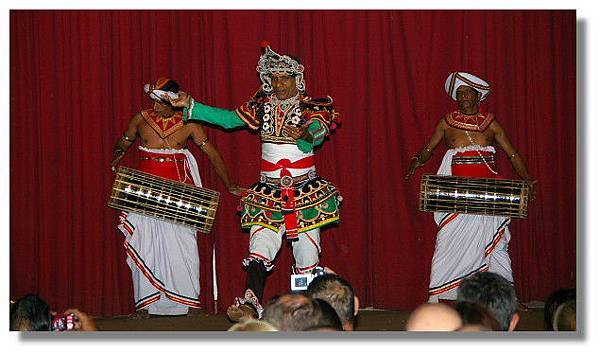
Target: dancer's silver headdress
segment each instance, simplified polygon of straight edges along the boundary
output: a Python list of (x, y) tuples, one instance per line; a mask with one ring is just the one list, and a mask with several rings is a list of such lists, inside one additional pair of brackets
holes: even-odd
[(270, 75), (275, 73), (286, 74), (295, 77), (296, 85), (298, 91), (303, 92), (305, 91), (305, 83), (303, 74), (304, 68), (298, 61), (286, 55), (281, 55), (272, 50), (268, 42), (264, 41), (260, 45), (266, 50), (260, 57), (256, 69), (259, 73), (263, 91), (268, 94), (272, 93), (273, 89), (271, 81)]

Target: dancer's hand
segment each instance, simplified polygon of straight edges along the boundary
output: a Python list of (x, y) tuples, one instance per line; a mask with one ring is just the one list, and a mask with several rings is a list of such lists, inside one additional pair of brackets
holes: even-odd
[(177, 98), (174, 99), (169, 96), (166, 94), (163, 95), (162, 98), (169, 101), (172, 106), (177, 107), (182, 107), (189, 108), (190, 104), (191, 98), (188, 94), (182, 91), (179, 91), (178, 94)]
[(302, 127), (284, 126), (283, 130), (287, 136), (292, 138), (296, 140), (303, 138), (309, 138), (308, 127), (308, 121), (307, 123), (301, 126)]

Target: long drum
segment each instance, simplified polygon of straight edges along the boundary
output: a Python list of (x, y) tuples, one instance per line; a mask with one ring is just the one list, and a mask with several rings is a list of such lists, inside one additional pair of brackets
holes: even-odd
[(421, 179), (419, 210), (429, 212), (456, 212), (466, 214), (504, 216), (519, 218), (526, 218), (530, 189), (528, 184), (521, 180), (497, 179), (424, 174)]
[(219, 203), (219, 192), (167, 179), (124, 166), (119, 166), (116, 172), (116, 176), (109, 201), (107, 206), (120, 210), (137, 213), (190, 227), (204, 233), (210, 233)]

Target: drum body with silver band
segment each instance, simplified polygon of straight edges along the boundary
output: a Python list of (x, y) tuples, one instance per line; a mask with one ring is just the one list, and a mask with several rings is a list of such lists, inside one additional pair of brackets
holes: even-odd
[(526, 218), (530, 188), (526, 181), (518, 180), (464, 177), (460, 176), (423, 174), (421, 181), (420, 189), (419, 210), (429, 212), (453, 212), (466, 214), (504, 216), (518, 218)]
[(117, 170), (108, 206), (119, 210), (138, 213), (170, 222), (184, 225), (204, 233), (209, 233), (212, 227), (219, 201), (219, 192), (167, 179), (120, 165)]

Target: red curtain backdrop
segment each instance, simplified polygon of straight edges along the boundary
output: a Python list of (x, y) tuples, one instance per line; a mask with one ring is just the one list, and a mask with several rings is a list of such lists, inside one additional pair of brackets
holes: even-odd
[[(96, 315), (127, 314), (133, 310), (131, 279), (122, 244), (123, 238), (116, 228), (117, 212), (106, 206), (114, 176), (109, 167), (113, 145), (135, 113), (151, 105), (141, 86), (167, 74), (202, 103), (231, 109), (249, 98), (259, 85), (255, 67), (260, 54), (259, 42), (266, 38), (275, 50), (300, 56), (306, 68), (307, 90), (312, 97), (332, 96), (344, 122), (317, 152), (318, 173), (337, 184), (344, 198), (340, 225), (322, 232), (322, 262), (352, 282), (363, 306), (385, 309), (410, 309), (425, 301), (436, 230), (431, 214), (418, 211), (419, 174), (436, 172), (446, 147), (440, 144), (431, 160), (408, 183), (402, 179), (411, 157), (425, 145), (440, 117), (457, 106), (444, 92), (444, 80), (453, 71), (469, 71), (487, 80), (494, 89), (482, 108), (495, 114), (537, 180), (537, 199), (530, 206), (528, 220), (512, 220), (510, 250), (518, 296), (522, 301), (543, 300), (555, 289), (575, 286), (576, 278), (576, 20), (575, 11), (179, 11), (11, 11), (10, 16), (10, 223), (10, 294), (13, 299), (33, 291), (41, 295), (57, 310), (75, 306)], [(209, 311), (213, 305), (211, 246), (215, 244), (219, 311), (223, 312), (235, 296), (242, 294), (245, 277), (240, 260), (247, 254), (248, 235), (240, 230), (236, 198), (226, 192), (200, 149), (190, 148), (199, 159), (205, 185), (223, 193), (213, 233), (200, 236), (202, 302)], [(244, 130), (228, 132), (208, 126), (208, 136), (225, 158), (231, 177), (244, 187), (258, 179), (260, 150), (259, 136)], [(267, 282), (266, 298), (289, 290), (291, 250), (284, 245)], [(512, 169), (505, 154), (499, 154), (500, 169), (510, 177)], [(137, 148), (132, 146), (123, 164), (136, 167)]]

